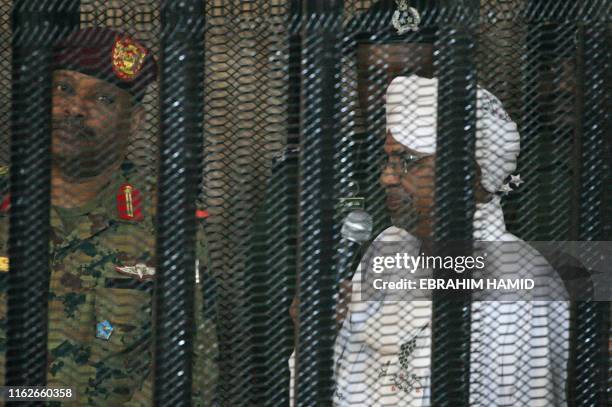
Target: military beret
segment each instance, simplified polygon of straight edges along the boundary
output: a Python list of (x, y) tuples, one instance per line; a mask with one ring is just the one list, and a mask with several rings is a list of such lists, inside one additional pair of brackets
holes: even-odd
[(433, 44), (437, 38), (437, 30), (436, 17), (440, 7), (440, 0), (379, 0), (359, 17), (356, 40), (360, 43), (424, 43)]
[(61, 69), (72, 70), (101, 79), (129, 92), (138, 100), (142, 100), (147, 86), (156, 80), (157, 74), (156, 62), (150, 50), (140, 43), (129, 36), (104, 27), (82, 29), (71, 34), (58, 42), (54, 48), (54, 62), (53, 66), (55, 70)]

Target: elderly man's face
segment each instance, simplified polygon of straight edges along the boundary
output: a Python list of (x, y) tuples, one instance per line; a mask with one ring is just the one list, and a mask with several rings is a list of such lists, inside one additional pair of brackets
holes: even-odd
[(54, 167), (59, 169), (65, 177), (76, 180), (91, 178), (104, 173), (113, 168), (124, 158), (129, 137), (140, 121), (140, 113), (132, 104), (132, 98), (129, 93), (105, 81), (78, 72), (67, 70), (57, 70), (53, 74), (52, 116), (53, 120), (52, 149)]
[(388, 161), (382, 170), (380, 180), (385, 189), (387, 198), (386, 203), (394, 225), (412, 232), (417, 236), (423, 238), (430, 236), (432, 229), (432, 214), (434, 205), (435, 155), (424, 155), (409, 149), (397, 142), (392, 136), (388, 131), (384, 148)]

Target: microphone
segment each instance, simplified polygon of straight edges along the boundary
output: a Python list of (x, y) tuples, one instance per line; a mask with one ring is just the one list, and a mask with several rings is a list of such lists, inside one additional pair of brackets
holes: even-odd
[(341, 326), (348, 312), (348, 306), (352, 293), (352, 280), (358, 264), (363, 254), (362, 247), (365, 242), (369, 241), (372, 233), (373, 225), (373, 221), (371, 215), (361, 208), (351, 210), (344, 219), (341, 231), (342, 238), (338, 248), (337, 268), (336, 270), (337, 282), (339, 283), (336, 310), (336, 317), (337, 329)]
[(338, 252), (338, 275), (341, 281), (347, 279), (351, 279), (356, 268), (354, 264), (357, 257), (361, 258), (363, 243), (369, 241), (371, 237), (373, 228), (373, 222), (372, 217), (369, 213), (362, 209), (355, 209), (348, 213), (343, 222), (341, 233), (342, 238)]
[(361, 244), (369, 240), (373, 229), (373, 221), (371, 215), (362, 209), (357, 209), (350, 212), (345, 218), (341, 230), (341, 234), (343, 238), (355, 243)]

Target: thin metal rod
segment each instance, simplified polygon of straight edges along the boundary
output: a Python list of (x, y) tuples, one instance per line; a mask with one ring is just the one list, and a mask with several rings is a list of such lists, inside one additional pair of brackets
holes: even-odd
[[(610, 237), (604, 236), (604, 191), (609, 172), (609, 164), (605, 159), (606, 128), (609, 121), (606, 106), (608, 85), (606, 80), (609, 68), (609, 51), (606, 38), (607, 32), (606, 24), (590, 24), (585, 27), (584, 34), (583, 55), (584, 67), (583, 102), (580, 184), (580, 213), (579, 240), (589, 241), (606, 240)], [(609, 302), (579, 301), (576, 305), (576, 348), (574, 382), (569, 384), (576, 397), (575, 406), (601, 406), (608, 405), (609, 363), (608, 343), (610, 322), (609, 317)]]
[[(477, 82), (474, 60), (474, 41), (471, 27), (441, 23), (438, 58), (434, 61), (439, 81), (435, 194), (434, 249), (438, 254), (453, 255), (465, 255), (472, 250), (472, 218), (465, 215), (473, 213), (475, 204), (473, 187), (475, 175), (476, 86)], [(469, 406), (469, 395), (470, 327), (471, 311), (470, 295), (445, 292), (434, 292), (432, 307), (432, 406)]]
[(342, 1), (307, 1), (305, 28), (302, 52), (303, 104), (304, 108), (302, 124), (299, 203), (300, 211), (299, 260), (298, 294), (300, 299), (297, 356), (297, 405), (331, 405), (333, 393), (333, 346), (335, 325), (333, 300), (336, 287), (334, 273), (334, 247), (339, 234), (334, 222), (334, 202), (336, 197), (337, 183), (334, 176), (335, 139), (339, 133), (339, 100), (338, 77), (340, 70), (340, 50), (339, 45)]

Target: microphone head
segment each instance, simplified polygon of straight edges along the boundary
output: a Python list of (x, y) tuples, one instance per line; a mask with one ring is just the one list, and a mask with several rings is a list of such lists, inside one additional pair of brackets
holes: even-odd
[(361, 244), (369, 240), (372, 233), (373, 225), (373, 221), (370, 214), (361, 209), (350, 211), (344, 220), (341, 230), (342, 237), (351, 241)]

